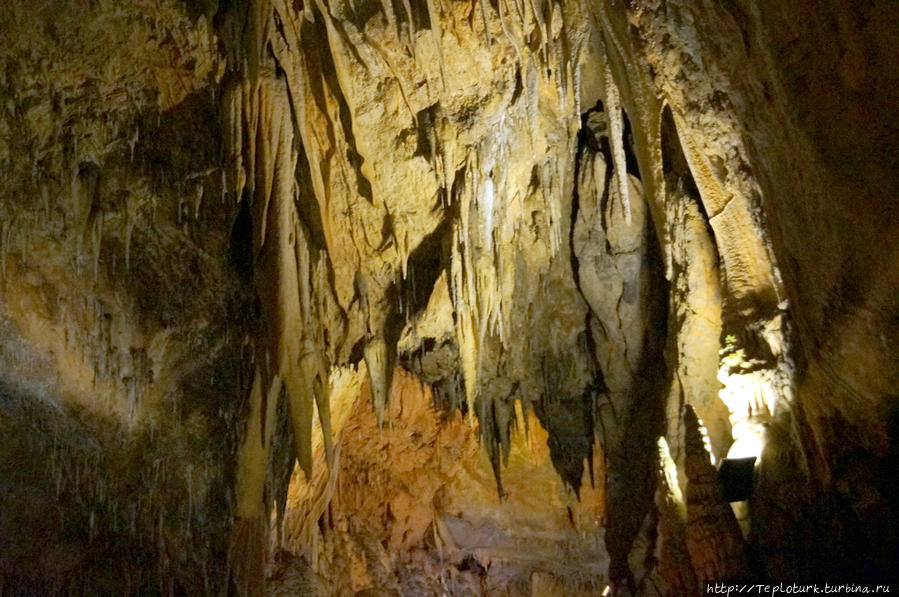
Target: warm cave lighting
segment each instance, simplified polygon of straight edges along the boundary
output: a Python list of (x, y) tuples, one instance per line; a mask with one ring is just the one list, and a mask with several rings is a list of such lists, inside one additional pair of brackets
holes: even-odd
[(772, 385), (767, 370), (761, 370), (742, 374), (729, 372), (731, 368), (737, 367), (744, 359), (743, 351), (739, 350), (724, 359), (719, 370), (718, 377), (723, 386), (719, 393), (720, 398), (730, 411), (731, 431), (733, 442), (727, 453), (727, 458), (737, 458), (760, 457), (763, 448), (764, 428), (758, 421), (762, 418), (767, 417), (776, 410), (779, 394)]
[(665, 438), (660, 436), (657, 441), (657, 446), (667, 484), (670, 490), (673, 500), (682, 511), (685, 507), (685, 503), (678, 480), (677, 466), (671, 456), (669, 447)]
[(763, 446), (763, 426), (749, 421), (744, 420), (734, 422), (732, 429), (734, 441), (727, 454), (718, 467), (720, 480), (726, 502), (741, 502), (748, 499), (752, 491), (755, 466), (761, 454)]
[(733, 424), (732, 433), (734, 441), (729, 450), (727, 456), (728, 459), (755, 457), (760, 457), (763, 445), (762, 433), (763, 431), (760, 426), (744, 421)]
[(717, 461), (714, 450), (713, 450), (709, 436), (708, 430), (702, 420), (700, 418), (699, 423), (699, 430), (703, 443), (705, 449), (710, 458), (712, 465), (716, 465)]
[(610, 593), (610, 587), (608, 584), (603, 591), (602, 594), (603, 597), (604, 597), (608, 596)]

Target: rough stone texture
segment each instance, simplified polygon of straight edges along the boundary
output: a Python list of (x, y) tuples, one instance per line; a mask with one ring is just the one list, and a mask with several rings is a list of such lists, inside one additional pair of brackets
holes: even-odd
[(710, 582), (721, 579), (737, 581), (745, 578), (748, 572), (742, 536), (733, 512), (724, 500), (715, 469), (709, 460), (708, 454), (703, 444), (698, 421), (691, 406), (687, 405), (684, 410), (686, 492), (685, 497), (687, 513), (685, 532), (686, 546), (696, 573), (699, 593)]
[[(339, 563), (354, 590), (434, 591), (397, 585), (398, 569), (419, 580), (449, 569), (433, 552), (456, 542), (458, 591), (485, 592), (472, 521), (513, 534), (535, 521), (573, 541), (556, 499), (564, 494), (573, 524), (581, 511), (601, 513), (609, 569), (588, 575), (594, 589), (608, 579), (615, 591), (675, 594), (704, 580), (743, 575), (774, 580), (895, 579), (899, 367), (897, 116), (896, 5), (888, 0), (867, 3), (682, 0), (615, 2), (528, 0), (202, 1), (14, 0), (0, 4), (0, 556), (0, 590), (18, 594), (263, 594), (268, 576), (278, 592), (339, 584), (316, 559)], [(730, 511), (721, 501), (712, 462), (746, 453), (759, 456), (744, 556)], [(500, 549), (486, 559), (512, 565), (522, 595), (589, 591), (548, 565), (527, 566)], [(393, 399), (413, 391), (410, 374), (430, 387), (416, 395), (415, 433), (457, 442), (431, 452), (414, 450)], [(402, 485), (411, 475), (444, 504), (469, 504), (479, 515), (454, 521), (425, 514)], [(440, 450), (474, 463), (480, 442), (478, 479), (455, 484)], [(555, 492), (520, 498), (528, 474), (548, 488), (551, 462)], [(362, 467), (385, 478), (375, 499), (366, 498)], [(373, 515), (357, 526), (344, 508), (352, 496)], [(524, 424), (542, 446), (527, 453), (515, 442)], [(405, 449), (372, 465), (384, 444)], [(587, 538), (570, 553), (593, 553)], [(708, 453), (696, 433), (701, 424), (708, 434)]]
[(480, 448), (476, 431), (458, 414), (440, 423), (445, 414), (433, 409), (429, 388), (401, 368), (394, 373), (390, 404), (390, 424), (379, 430), (365, 370), (345, 372), (341, 386), (359, 384), (351, 412), (336, 418), (341, 430), (335, 440), (336, 478), (325, 473), (323, 449), (317, 449), (319, 475), (309, 484), (298, 471), (291, 483), (280, 548), (303, 560), (276, 561), (272, 590), (278, 594), (291, 570), (307, 570), (327, 589), (315, 594), (348, 594), (367, 590), (380, 594), (423, 595), (543, 595), (554, 589), (560, 595), (595, 594), (605, 587), (606, 556), (602, 539), (602, 487), (584, 486), (579, 502), (555, 472), (546, 438), (533, 413), (522, 414), (511, 434), (509, 458), (504, 474), (505, 499), (498, 499), (490, 460)]

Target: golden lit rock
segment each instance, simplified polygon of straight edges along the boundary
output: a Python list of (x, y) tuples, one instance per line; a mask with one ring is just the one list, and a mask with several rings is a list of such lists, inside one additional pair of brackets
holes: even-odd
[[(899, 288), (896, 5), (888, 0), (857, 6), (783, 2), (474, 0), (155, 1), (9, 0), (0, 4), (0, 578), (2, 595), (268, 595), (311, 594), (494, 595), (699, 594), (711, 581), (894, 581), (897, 534), (896, 440), (899, 387)], [(729, 505), (715, 466), (725, 458), (756, 457), (750, 499)]]

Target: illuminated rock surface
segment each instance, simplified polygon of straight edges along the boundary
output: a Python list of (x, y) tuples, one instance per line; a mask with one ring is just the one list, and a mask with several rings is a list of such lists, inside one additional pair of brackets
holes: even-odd
[[(697, 594), (703, 582), (724, 579), (895, 581), (899, 502), (895, 478), (899, 424), (899, 67), (894, 52), (899, 7), (887, 0), (863, 6), (746, 1), (328, 0), (142, 1), (10, 0), (0, 10), (0, 595), (265, 595), (269, 594), (546, 595)], [(758, 456), (752, 498), (728, 507), (714, 468), (723, 458)]]

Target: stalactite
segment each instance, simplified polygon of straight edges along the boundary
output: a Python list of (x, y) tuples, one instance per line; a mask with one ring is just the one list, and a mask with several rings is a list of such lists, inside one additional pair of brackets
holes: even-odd
[(550, 39), (550, 37), (547, 25), (543, 16), (543, 7), (542, 0), (530, 0), (531, 7), (541, 36), (540, 45), (540, 52), (543, 56), (542, 63), (544, 66), (548, 64), (548, 57), (546, 51), (546, 47)]
[(477, 0), (480, 6), (480, 10), (482, 18), (484, 28), (485, 32), (485, 36), (488, 48), (492, 46), (493, 42), (490, 30), (490, 21), (488, 17), (487, 8), (486, 4), (488, 0)]
[[(394, 13), (391, 0), (381, 0), (381, 8), (384, 15), (387, 20), (388, 26), (396, 32), (397, 38), (399, 40), (399, 28), (397, 23), (396, 16)], [(321, 11), (322, 7), (320, 4), (319, 8)]]
[(455, 330), (458, 344), (468, 413), (473, 418), (475, 413), (474, 404), (478, 393), (479, 351), (475, 310), (477, 304), (470, 300), (472, 290), (470, 281), (471, 277), (470, 268), (464, 257), (464, 245), (467, 241), (463, 236), (464, 226), (458, 223), (454, 228), (453, 252), (451, 266), (451, 276), (454, 304), (457, 310)]
[(383, 425), (387, 411), (390, 393), (392, 376), (392, 365), (395, 358), (391, 358), (391, 350), (384, 338), (378, 334), (365, 343), (364, 356), (370, 379), (374, 404), (379, 426)]
[[(518, 398), (525, 411), (553, 395), (602, 402), (603, 437), (611, 453), (652, 417), (632, 410), (656, 400), (654, 393), (636, 389), (646, 368), (640, 359), (661, 362), (656, 353), (641, 354), (643, 341), (657, 335), (646, 315), (645, 249), (656, 233), (644, 222), (666, 223), (666, 189), (658, 183), (662, 165), (657, 126), (659, 97), (628, 39), (642, 25), (611, 3), (566, 3), (542, 0), (475, 0), (462, 7), (426, 0), (431, 32), (414, 31), (425, 8), (408, 0), (371, 6), (262, 0), (222, 6), (214, 38), (223, 40), (227, 57), (206, 80), (214, 104), (219, 83), (225, 153), (220, 174), (222, 214), (203, 208), (205, 181), (184, 184), (181, 166), (154, 155), (156, 140), (137, 123), (115, 147), (131, 154), (107, 163), (82, 133), (64, 152), (68, 170), (55, 178), (40, 171), (48, 157), (37, 149), (29, 166), (33, 183), (70, 178), (71, 197), (60, 191), (66, 248), (79, 246), (65, 262), (81, 275), (93, 264), (94, 289), (103, 300), (49, 301), (71, 359), (84, 362), (86, 386), (101, 407), (125, 412), (133, 433), (143, 417), (165, 410), (179, 428), (193, 420), (194, 397), (160, 398), (152, 393), (141, 354), (130, 352), (124, 311), (116, 302), (116, 245), (103, 242), (114, 222), (124, 243), (125, 287), (140, 298), (140, 317), (161, 319), (180, 351), (202, 353), (241, 341), (229, 329), (222, 340), (195, 337), (198, 324), (171, 321), (185, 299), (179, 294), (160, 307), (142, 293), (176, 279), (157, 265), (156, 236), (193, 242), (197, 251), (217, 250), (229, 241), (216, 229), (234, 213), (226, 195), (248, 212), (250, 239), (237, 290), (250, 296), (252, 329), (244, 341), (256, 351), (249, 426), (262, 434), (241, 433), (238, 461), (237, 511), (265, 519), (249, 506), (266, 498), (258, 473), (267, 455), (267, 409), (278, 400), (276, 382), (289, 406), (296, 456), (310, 484), (323, 472), (313, 469), (313, 418), (319, 413), (326, 461), (336, 461), (330, 418), (330, 369), (361, 357), (366, 361), (379, 425), (387, 416), (397, 349), (384, 321), (397, 303), (381, 286), (414, 286), (422, 277), (415, 246), (440, 223), (439, 265), (452, 293), (433, 337), (417, 337), (419, 296), (400, 295), (400, 311), (422, 351), (402, 364), (433, 369), (452, 405), (460, 388), (469, 417), (476, 418), (501, 492), (501, 460), (509, 454), (510, 405)], [(32, 233), (37, 216), (5, 207), (0, 227), (0, 278), (19, 276), (44, 256)], [(132, 510), (112, 513), (113, 527), (120, 523), (171, 551), (172, 529), (164, 510), (150, 506), (171, 473), (160, 464), (140, 479), (155, 488)], [(605, 140), (592, 139), (594, 156), (585, 150), (572, 195), (571, 142), (582, 99), (595, 102), (604, 82), (611, 160), (605, 160)], [(103, 211), (118, 183), (116, 171), (100, 185), (92, 173), (129, 165), (136, 155), (142, 174), (153, 173), (152, 193), (134, 192), (117, 220)], [(198, 93), (166, 110), (137, 106), (164, 136), (168, 124), (207, 106), (208, 94)], [(647, 443), (634, 442), (616, 454), (614, 481), (629, 486), (643, 472)], [(76, 463), (69, 472), (54, 472), (56, 494), (82, 491), (78, 484), (94, 470)], [(240, 524), (232, 537), (232, 556), (255, 551), (259, 529)], [(205, 286), (211, 279), (225, 295), (233, 273), (201, 269), (195, 303), (206, 302)], [(166, 348), (155, 383), (165, 389), (179, 381)], [(199, 476), (187, 476), (187, 529), (196, 533), (194, 491)], [(103, 530), (101, 509), (89, 513), (90, 540)], [(640, 262), (628, 275), (614, 276), (619, 257)], [(641, 181), (628, 174), (626, 148), (636, 153)], [(53, 283), (43, 271), (25, 280), (42, 291)], [(669, 252), (674, 226), (659, 226), (662, 250)], [(84, 490), (85, 498), (107, 499), (107, 486)], [(629, 331), (624, 310), (635, 303), (638, 323)], [(715, 156), (705, 156), (699, 169), (714, 178)], [(615, 564), (624, 561), (633, 542), (620, 541)], [(48, 218), (55, 208), (44, 185), (41, 199)], [(232, 429), (243, 415), (227, 411), (220, 417)], [(630, 117), (634, 141), (625, 143), (625, 117)], [(118, 133), (114, 120), (100, 116), (100, 125)], [(353, 276), (371, 281), (354, 294)], [(625, 491), (615, 495), (619, 507), (633, 497)], [(195, 320), (218, 316), (207, 305)], [(609, 305), (595, 306), (598, 293), (611, 298)], [(443, 90), (433, 83), (438, 59)], [(165, 17), (148, 17), (165, 32)], [(202, 375), (218, 391), (216, 374)], [(152, 203), (153, 223), (142, 209)], [(588, 416), (566, 411), (578, 423)], [(302, 541), (320, 540), (314, 529)], [(606, 173), (614, 166), (610, 194)], [(228, 305), (224, 318), (239, 318)], [(701, 142), (687, 153), (703, 154)], [(580, 219), (596, 205), (592, 220)]]
[(582, 77), (581, 74), (583, 65), (579, 60), (575, 60), (576, 64), (573, 75), (574, 79), (575, 114), (579, 119), (582, 113), (581, 100), (582, 91), (581, 86)]
[[(608, 6), (598, 2), (596, 14), (602, 30), (601, 52), (613, 77), (618, 76), (619, 91), (625, 93), (621, 100), (628, 107), (634, 140), (633, 148), (640, 172), (645, 196), (651, 199), (648, 203), (655, 221), (662, 222), (664, 218), (660, 211), (666, 200), (664, 184), (661, 142), (661, 121), (663, 106), (654, 88), (646, 79), (638, 74), (646, 71), (641, 63), (630, 50), (621, 32), (621, 25), (610, 18)], [(674, 266), (669, 249), (671, 245), (666, 226), (656, 226), (661, 241), (666, 270), (666, 278), (671, 279)]]
[(624, 131), (620, 93), (607, 60), (603, 66), (603, 78), (605, 89), (605, 108), (608, 118), (609, 134), (618, 193), (625, 216), (625, 221), (629, 225), (631, 221), (631, 209), (628, 191), (627, 170), (624, 142)]
[(569, 108), (567, 94), (565, 88), (565, 81), (564, 77), (565, 71), (567, 65), (562, 54), (561, 41), (554, 40), (550, 42), (556, 64), (553, 70), (553, 77), (560, 106), (564, 112)]
[(521, 31), (523, 32), (526, 31), (526, 15), (525, 0), (511, 0), (515, 6), (520, 20)]
[(529, 125), (529, 131), (532, 143), (536, 142), (537, 136), (539, 129), (539, 117), (540, 113), (539, 98), (539, 66), (537, 65), (536, 58), (532, 55), (526, 69), (526, 104), (527, 118)]
[(414, 18), (412, 8), (409, 0), (402, 0), (408, 26), (407, 32), (408, 36), (407, 43), (409, 44), (410, 48), (414, 56), (414, 44), (412, 39)]
[(505, 0), (498, 0), (497, 9), (502, 30), (507, 40), (515, 50), (517, 58), (519, 71), (524, 63), (523, 57), (518, 43), (508, 28), (504, 15), (503, 7), (505, 3)]
[(427, 7), (432, 36), (434, 37), (438, 56), (442, 87), (445, 92), (447, 88), (444, 51), (443, 46), (443, 42), (442, 19), (435, 6), (435, 0), (426, 0)]

